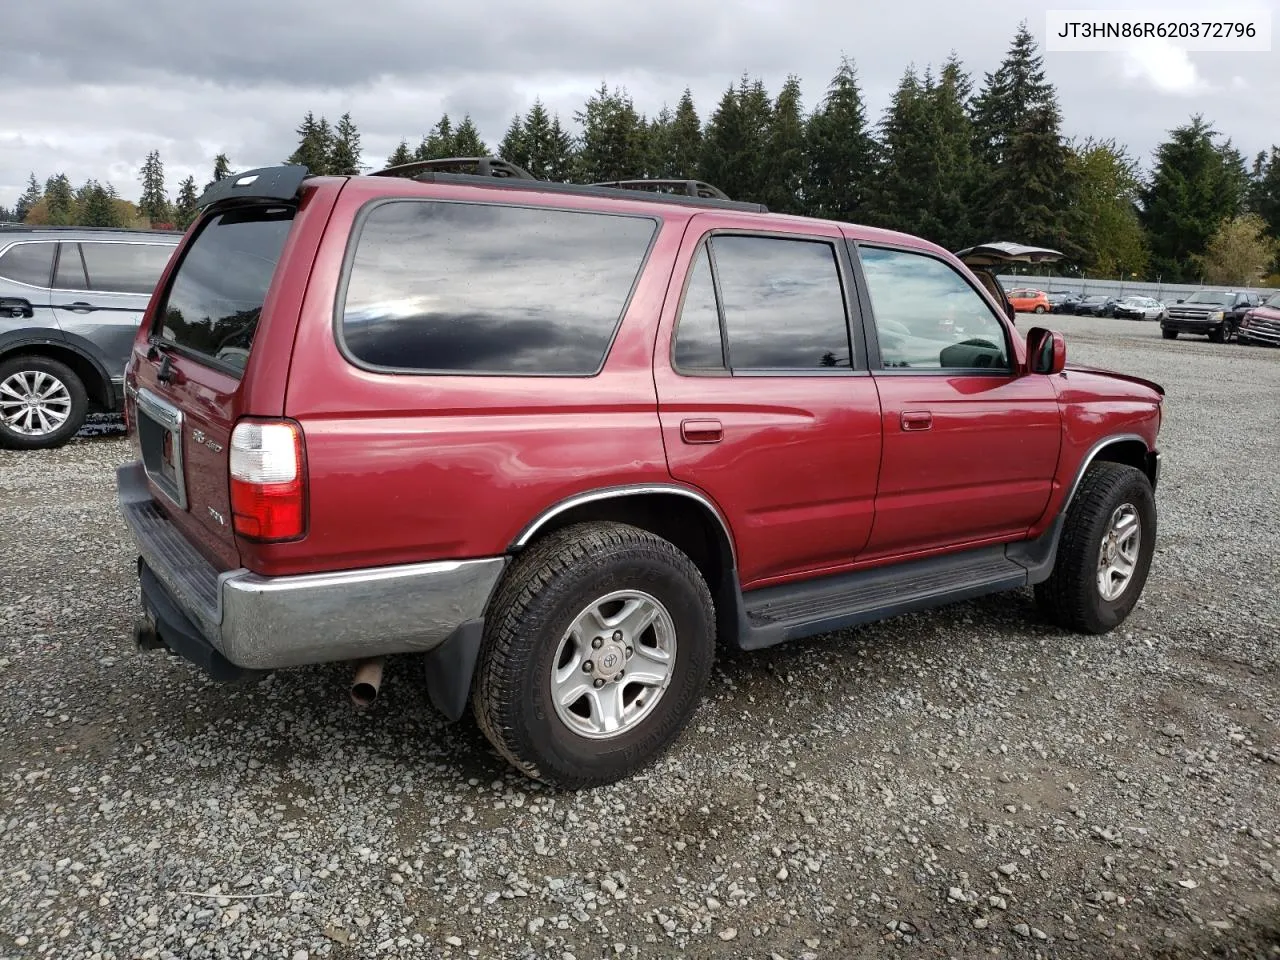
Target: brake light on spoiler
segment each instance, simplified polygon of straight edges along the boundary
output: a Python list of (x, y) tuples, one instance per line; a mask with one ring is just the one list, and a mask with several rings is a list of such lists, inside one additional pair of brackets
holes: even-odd
[(283, 541), (300, 538), (305, 530), (305, 461), (303, 439), (299, 424), (286, 420), (243, 420), (236, 424), (231, 436), (229, 461), (230, 499), (234, 530), (239, 535), (258, 541)]

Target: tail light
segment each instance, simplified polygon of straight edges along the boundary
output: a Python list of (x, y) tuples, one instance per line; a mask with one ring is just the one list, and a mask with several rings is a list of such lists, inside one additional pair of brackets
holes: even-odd
[(301, 427), (290, 421), (262, 421), (246, 420), (237, 424), (231, 435), (229, 462), (231, 508), (235, 533), (259, 541), (283, 541), (300, 538), (305, 530), (305, 462)]

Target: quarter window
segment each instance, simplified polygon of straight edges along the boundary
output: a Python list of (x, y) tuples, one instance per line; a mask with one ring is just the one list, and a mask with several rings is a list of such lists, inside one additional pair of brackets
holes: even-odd
[(1010, 363), (1005, 328), (978, 293), (953, 267), (933, 257), (907, 251), (860, 246), (859, 253), (873, 309), (882, 363), (885, 368), (914, 370), (971, 369), (1009, 371)]
[(10, 246), (0, 257), (0, 277), (32, 286), (48, 288), (53, 265), (53, 253), (56, 245), (51, 242), (22, 242)]
[[(717, 234), (708, 241), (710, 260), (700, 253), (680, 314), (674, 353), (676, 366), (684, 370), (724, 369), (721, 336), (727, 336), (729, 368), (735, 371), (817, 371), (853, 368), (842, 284), (834, 245), (816, 240)], [(719, 327), (712, 272), (718, 282), (723, 328)]]
[(590, 375), (600, 370), (657, 228), (650, 218), (527, 207), (410, 200), (387, 202), (373, 208), (363, 224), (340, 311), (342, 338), (354, 360), (377, 367), (416, 371), (539, 375)]

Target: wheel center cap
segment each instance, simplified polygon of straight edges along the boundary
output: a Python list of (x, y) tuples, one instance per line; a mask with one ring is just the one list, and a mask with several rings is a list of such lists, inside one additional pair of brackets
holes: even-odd
[(612, 679), (618, 672), (622, 670), (625, 663), (625, 648), (619, 644), (608, 640), (598, 649), (594, 652), (593, 661), (594, 668), (593, 673), (601, 679)]

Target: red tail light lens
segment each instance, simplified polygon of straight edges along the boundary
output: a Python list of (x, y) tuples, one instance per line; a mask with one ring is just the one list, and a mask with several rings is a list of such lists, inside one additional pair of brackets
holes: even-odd
[(305, 530), (305, 461), (301, 428), (291, 421), (240, 421), (232, 432), (230, 448), (230, 498), (234, 529), (237, 534), (257, 541), (281, 541), (300, 538)]

